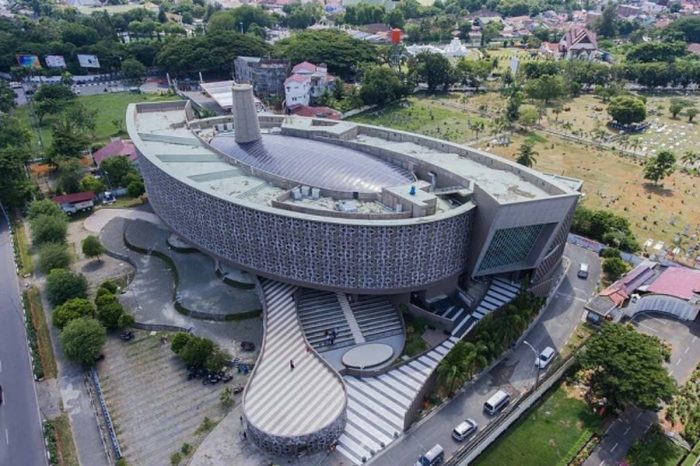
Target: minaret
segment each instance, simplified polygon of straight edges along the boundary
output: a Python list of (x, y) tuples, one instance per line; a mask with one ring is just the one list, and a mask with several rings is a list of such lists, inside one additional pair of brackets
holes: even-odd
[(249, 143), (259, 140), (261, 136), (259, 124), (253, 96), (253, 87), (249, 84), (233, 84), (232, 89), (232, 110), (234, 118), (234, 123), (235, 141), (238, 143)]

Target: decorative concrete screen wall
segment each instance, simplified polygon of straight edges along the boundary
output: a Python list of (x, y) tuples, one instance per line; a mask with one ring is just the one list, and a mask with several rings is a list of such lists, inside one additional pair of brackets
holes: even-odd
[(465, 270), (473, 213), (473, 209), (458, 214), (420, 223), (343, 223), (277, 213), (265, 208), (255, 209), (213, 196), (177, 180), (149, 161), (148, 157), (140, 157), (140, 165), (146, 184), (150, 203), (159, 217), (184, 238), (206, 251), (256, 273), (288, 282), (312, 287), (366, 293), (402, 292), (428, 286), (432, 283), (458, 275)]

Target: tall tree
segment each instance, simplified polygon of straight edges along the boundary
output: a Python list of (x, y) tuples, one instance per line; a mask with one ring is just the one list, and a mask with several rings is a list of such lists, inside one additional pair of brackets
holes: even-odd
[(622, 124), (629, 124), (643, 121), (646, 117), (646, 107), (643, 101), (636, 97), (629, 95), (621, 95), (613, 98), (608, 105), (607, 112), (613, 119)]
[(71, 102), (76, 98), (76, 94), (67, 86), (63, 84), (41, 84), (33, 97), (34, 109), (41, 125), (46, 114), (56, 114), (61, 112), (66, 109)]
[(448, 59), (440, 53), (421, 52), (414, 57), (409, 62), (409, 68), (410, 72), (415, 78), (417, 82), (422, 82), (426, 83), (430, 92), (434, 92), (439, 88), (446, 91), (449, 85), (454, 82), (455, 73)]
[(58, 166), (58, 159), (66, 157), (80, 157), (82, 153), (87, 147), (89, 143), (88, 137), (83, 130), (79, 127), (77, 123), (66, 115), (65, 115), (52, 126), (52, 144), (49, 151), (49, 162)]
[(371, 67), (364, 72), (362, 80), (362, 85), (360, 89), (360, 97), (365, 105), (380, 105), (406, 96), (410, 91), (409, 86), (404, 82), (404, 78), (402, 74), (385, 65)]
[(566, 84), (563, 77), (559, 75), (544, 75), (539, 78), (528, 80), (524, 89), (527, 96), (532, 99), (542, 101), (545, 106), (551, 101), (563, 97), (566, 93)]
[(62, 331), (59, 338), (64, 352), (69, 360), (83, 364), (83, 366), (90, 367), (94, 365), (95, 361), (106, 341), (106, 330), (97, 320), (90, 318), (78, 318), (70, 322)]
[(100, 256), (105, 252), (105, 248), (97, 237), (93, 235), (88, 235), (82, 242), (82, 251), (85, 256), (89, 258), (96, 258), (101, 261)]
[(15, 98), (15, 92), (10, 87), (5, 80), (0, 80), (0, 113), (6, 113), (13, 109), (16, 105)]
[(655, 184), (659, 184), (660, 181), (674, 172), (676, 167), (676, 159), (674, 154), (669, 151), (661, 151), (655, 156), (648, 158), (644, 168), (644, 178), (651, 181)]
[(538, 152), (534, 150), (534, 144), (530, 141), (526, 141), (521, 144), (518, 150), (517, 155), (516, 161), (517, 163), (528, 167), (532, 167), (536, 162), (536, 156), (539, 156)]
[(657, 338), (639, 333), (630, 325), (604, 323), (600, 332), (591, 337), (584, 350), (577, 352), (576, 357), (587, 375), (592, 392), (598, 399), (605, 399), (609, 406), (620, 409), (633, 405), (643, 409), (657, 409), (660, 403), (670, 401), (676, 390), (675, 384), (663, 365), (664, 359), (664, 350)]
[(596, 32), (600, 35), (612, 39), (618, 34), (617, 17), (617, 5), (610, 1), (603, 10), (601, 16), (595, 26)]

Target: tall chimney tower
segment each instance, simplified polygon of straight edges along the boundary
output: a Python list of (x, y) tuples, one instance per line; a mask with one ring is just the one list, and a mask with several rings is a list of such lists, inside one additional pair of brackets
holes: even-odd
[(261, 139), (261, 135), (253, 94), (253, 87), (249, 84), (233, 84), (232, 89), (232, 110), (234, 118), (234, 125), (235, 141), (238, 143), (249, 143)]

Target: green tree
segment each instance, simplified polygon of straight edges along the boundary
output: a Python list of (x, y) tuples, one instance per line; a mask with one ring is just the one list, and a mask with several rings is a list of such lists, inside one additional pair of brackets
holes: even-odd
[(482, 48), (486, 47), (493, 40), (498, 37), (504, 28), (504, 24), (500, 21), (491, 21), (486, 24), (482, 29), (481, 40), (480, 44)]
[(470, 38), (470, 33), (472, 29), (472, 25), (471, 21), (465, 21), (461, 22), (458, 29), (459, 31), (459, 38), (463, 41), (469, 42)]
[(67, 220), (65, 214), (58, 204), (51, 200), (46, 199), (32, 201), (28, 206), (27, 215), (30, 220), (33, 220), (42, 215), (60, 217)]
[(661, 401), (669, 402), (676, 391), (675, 383), (663, 365), (664, 359), (664, 352), (659, 339), (639, 333), (630, 325), (615, 324), (605, 322), (600, 331), (591, 337), (583, 350), (576, 353), (576, 358), (587, 375), (592, 392), (598, 399), (605, 399), (609, 406), (620, 409), (633, 405), (643, 409), (657, 409)]
[(116, 157), (111, 157), (103, 161), (100, 165), (100, 169), (104, 176), (112, 187), (125, 186), (126, 176), (135, 172), (135, 170), (128, 158), (123, 156), (114, 156)]
[(62, 331), (59, 337), (64, 353), (68, 359), (81, 364), (87, 367), (93, 366), (95, 361), (106, 341), (106, 330), (97, 320), (89, 318), (80, 318), (71, 321)]
[(409, 87), (404, 83), (402, 74), (385, 65), (379, 65), (371, 67), (365, 71), (362, 80), (362, 86), (360, 89), (360, 97), (365, 105), (381, 105), (403, 97), (407, 95), (409, 91)]
[(119, 316), (118, 323), (118, 327), (119, 329), (123, 329), (128, 327), (132, 327), (135, 323), (135, 318), (131, 315), (125, 312), (124, 311), (120, 317)]
[(192, 336), (178, 353), (180, 357), (187, 366), (200, 367), (204, 367), (209, 357), (215, 351), (215, 346), (213, 342), (204, 338)]
[[(25, 163), (28, 158), (29, 153), (26, 148), (9, 146), (0, 149), (0, 178), (0, 200), (6, 208), (17, 208), (22, 207), (29, 198), (34, 190), (34, 185), (28, 178), (25, 169)], [(0, 117), (0, 133), (2, 130), (2, 120)]]
[(217, 371), (222, 370), (231, 359), (231, 356), (226, 352), (218, 348), (215, 348), (206, 360), (205, 366), (207, 370), (212, 371)]
[(622, 250), (633, 252), (638, 251), (640, 248), (631, 231), (629, 221), (625, 218), (606, 210), (592, 210), (578, 204), (574, 214), (571, 230), (574, 232), (602, 242), (609, 245), (614, 245)]
[(65, 244), (53, 243), (45, 243), (39, 247), (39, 269), (46, 274), (55, 269), (61, 269), (68, 268), (71, 262), (71, 257)]
[(607, 109), (608, 114), (615, 120), (620, 123), (625, 125), (643, 121), (646, 117), (646, 107), (643, 101), (636, 97), (629, 95), (623, 95), (612, 98)]
[(147, 68), (142, 63), (135, 59), (131, 58), (126, 59), (122, 62), (121, 69), (122, 74), (128, 81), (139, 83), (146, 77), (147, 73)]
[(67, 222), (65, 217), (58, 216), (40, 215), (31, 221), (30, 223), (32, 234), (32, 243), (37, 246), (47, 243), (64, 243), (67, 232)]
[(595, 25), (595, 29), (598, 34), (607, 38), (613, 38), (618, 34), (617, 17), (617, 5), (610, 1), (603, 10), (601, 16)]
[(471, 364), (474, 354), (473, 344), (460, 341), (455, 344), (438, 366), (437, 370), (438, 378), (441, 384), (447, 389), (448, 393), (453, 393), (456, 388), (464, 384), (473, 374)]
[(127, 192), (130, 197), (138, 197), (145, 193), (145, 186), (143, 182), (139, 180), (130, 182), (127, 186)]
[(563, 77), (559, 75), (554, 76), (550, 75), (545, 75), (535, 79), (528, 80), (524, 87), (525, 93), (530, 99), (542, 101), (546, 106), (551, 101), (563, 97), (566, 93), (566, 84)]
[(56, 190), (59, 192), (68, 193), (75, 193), (80, 191), (81, 184), (81, 180), (83, 176), (83, 169), (80, 163), (77, 159), (63, 159), (58, 162), (58, 178), (56, 186)]
[(15, 94), (14, 90), (10, 88), (6, 81), (0, 79), (0, 113), (7, 113), (14, 109), (16, 105), (15, 98)]
[(50, 303), (55, 306), (62, 304), (70, 299), (77, 298), (87, 298), (87, 279), (81, 274), (76, 274), (64, 269), (55, 269), (49, 272), (46, 282), (46, 288), (47, 298)]
[(65, 115), (52, 125), (52, 144), (49, 150), (50, 162), (56, 165), (56, 159), (63, 157), (80, 157), (82, 153), (87, 147), (89, 143), (89, 138), (76, 122), (66, 116)]
[(80, 318), (87, 317), (92, 318), (95, 314), (95, 307), (89, 300), (82, 298), (73, 298), (58, 306), (53, 310), (52, 317), (52, 324), (59, 329), (63, 329), (70, 321)]
[(517, 155), (516, 162), (527, 167), (532, 167), (536, 162), (536, 157), (539, 155), (537, 151), (534, 150), (534, 143), (526, 140), (520, 146), (518, 150)]
[(537, 108), (533, 105), (522, 105), (519, 110), (519, 114), (518, 119), (519, 123), (525, 126), (532, 126), (536, 124), (539, 119), (539, 112)]
[(669, 151), (661, 151), (655, 156), (648, 158), (645, 164), (644, 171), (644, 178), (651, 181), (656, 185), (658, 185), (660, 181), (674, 172), (676, 167), (676, 159), (674, 154)]
[(73, 102), (77, 95), (68, 86), (61, 84), (41, 84), (33, 97), (34, 109), (39, 120), (39, 124), (42, 124), (44, 117), (49, 114), (58, 114), (67, 108), (69, 104)]
[(223, 407), (226, 408), (233, 406), (235, 400), (234, 399), (232, 390), (228, 387), (227, 387), (221, 392), (220, 397), (220, 401)]
[(89, 131), (93, 136), (96, 128), (97, 109), (89, 109), (85, 106), (77, 102), (75, 102), (68, 106), (66, 110), (62, 113), (63, 117), (73, 122), (78, 129), (82, 131)]
[(621, 276), (629, 270), (629, 265), (619, 257), (609, 257), (604, 259), (602, 266), (603, 270), (607, 277), (608, 281), (613, 282), (617, 281)]
[(99, 261), (101, 256), (105, 252), (105, 248), (97, 237), (93, 235), (88, 235), (82, 242), (82, 251), (85, 256), (89, 258), (98, 258)]
[(107, 188), (104, 182), (100, 179), (91, 174), (86, 174), (80, 181), (79, 187), (81, 192), (90, 192), (99, 193), (105, 191)]
[(684, 99), (676, 98), (672, 98), (669, 105), (669, 111), (674, 119), (677, 118), (677, 115), (682, 112), (683, 109), (687, 107), (691, 103)]
[(693, 119), (700, 111), (698, 108), (694, 107), (690, 107), (686, 109), (685, 113), (688, 118), (688, 122), (692, 123)]
[(440, 88), (445, 92), (449, 85), (453, 83), (455, 75), (452, 66), (446, 57), (438, 53), (422, 52), (411, 59), (408, 66), (411, 74), (415, 77), (417, 82), (422, 82), (426, 83), (430, 92), (433, 92)]

